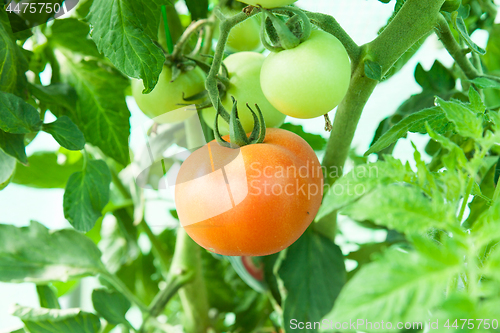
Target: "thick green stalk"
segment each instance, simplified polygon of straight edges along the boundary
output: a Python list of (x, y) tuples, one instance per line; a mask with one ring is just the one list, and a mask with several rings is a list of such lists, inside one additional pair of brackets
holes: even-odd
[[(328, 142), (325, 155), (323, 161), (323, 165), (327, 171), (325, 182), (327, 190), (342, 173), (358, 123), (365, 105), (379, 81), (366, 78), (364, 71), (364, 60), (368, 59), (377, 63), (382, 67), (382, 73), (385, 74), (398, 59), (416, 42), (434, 28), (438, 19), (440, 9), (445, 0), (408, 0), (397, 15), (382, 33), (374, 40), (361, 48), (358, 62), (355, 56), (352, 65), (352, 76), (349, 89), (344, 99), (338, 108), (334, 120), (332, 133)], [(314, 229), (332, 240), (335, 235), (335, 226), (336, 220), (334, 213), (315, 223)], [(355, 49), (351, 42), (345, 46)]]
[[(179, 294), (184, 311), (183, 316), (183, 324), (185, 332), (190, 333), (206, 333), (210, 323), (208, 315), (209, 307), (205, 283), (202, 274), (201, 251), (201, 247), (197, 244), (189, 237), (184, 228), (180, 227), (177, 232), (175, 251), (169, 273), (170, 279), (175, 276), (182, 277), (188, 277), (190, 282), (179, 289)], [(201, 146), (205, 144), (204, 136), (197, 117), (192, 117), (185, 122), (188, 147), (192, 148)]]

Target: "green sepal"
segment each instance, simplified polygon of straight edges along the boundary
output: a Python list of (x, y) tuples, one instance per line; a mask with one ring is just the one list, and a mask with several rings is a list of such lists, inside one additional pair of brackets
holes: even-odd
[(223, 107), (219, 101), (219, 106), (220, 107), (216, 108), (216, 113), (214, 127), (214, 136), (216, 140), (220, 145), (224, 147), (231, 148), (231, 147), (230, 143), (224, 140), (221, 135), (219, 130), (218, 121), (221, 109), (223, 109)]
[(229, 129), (231, 145), (241, 147), (249, 144), (250, 142), (243, 127), (239, 118), (238, 117), (237, 102), (233, 96), (231, 96), (232, 102), (233, 100), (233, 105), (229, 123)]
[(284, 21), (278, 18), (271, 12), (267, 10), (263, 9), (263, 11), (265, 14), (272, 22), (280, 41), (280, 46), (284, 49), (289, 50), (287, 49), (292, 49), (296, 47), (300, 44), (300, 39), (291, 32), (289, 28)]

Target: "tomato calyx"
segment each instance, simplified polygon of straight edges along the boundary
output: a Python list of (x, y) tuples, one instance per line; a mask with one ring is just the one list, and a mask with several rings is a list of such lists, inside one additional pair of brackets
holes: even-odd
[(308, 39), (312, 30), (312, 25), (306, 14), (300, 9), (293, 7), (278, 7), (280, 8), (268, 9), (261, 8), (264, 16), (261, 29), (261, 39), (264, 46), (270, 51), (275, 52), (292, 49), (296, 47), (301, 43)]
[(256, 104), (257, 113), (250, 107), (248, 103), (246, 105), (251, 112), (254, 120), (254, 127), (249, 137), (243, 127), (238, 116), (237, 103), (236, 99), (232, 96), (231, 96), (233, 103), (232, 110), (229, 119), (229, 134), (230, 142), (225, 141), (219, 131), (218, 118), (221, 113), (222, 106), (220, 103), (217, 110), (214, 127), (214, 135), (218, 143), (224, 147), (236, 149), (246, 145), (261, 143), (264, 141), (266, 133), (266, 124), (262, 113), (258, 105)]

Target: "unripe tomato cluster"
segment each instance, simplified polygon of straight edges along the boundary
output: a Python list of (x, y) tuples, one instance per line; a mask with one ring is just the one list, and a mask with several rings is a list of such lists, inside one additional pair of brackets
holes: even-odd
[[(180, 222), (192, 239), (205, 248), (216, 253), (231, 256), (260, 256), (275, 253), (287, 247), (299, 238), (315, 217), (322, 201), (323, 176), (317, 156), (308, 144), (294, 133), (272, 127), (279, 127), (287, 116), (304, 119), (318, 117), (334, 109), (344, 98), (350, 83), (350, 62), (346, 50), (338, 39), (323, 31), (313, 30), (309, 38), (294, 48), (272, 53), (266, 57), (260, 53), (241, 50), (254, 50), (260, 46), (260, 39), (250, 39), (251, 45), (244, 45), (238, 40), (250, 37), (243, 35), (252, 29), (258, 35), (258, 24), (247, 20), (239, 25), (239, 30), (231, 31), (227, 50), (240, 52), (233, 53), (224, 60), (227, 71), (227, 80), (220, 80), (224, 84), (221, 97), (222, 104), (229, 113), (233, 107), (233, 97), (237, 102), (238, 117), (245, 132), (250, 133), (254, 127), (254, 117), (245, 105), (259, 106), (267, 128), (265, 140), (253, 141), (262, 143), (247, 144), (238, 149), (226, 148), (213, 141), (193, 153), (181, 166), (175, 187), (175, 201)], [(182, 98), (198, 95), (204, 91), (206, 74), (198, 68), (183, 73), (172, 83), (172, 70), (165, 66), (156, 87), (150, 94), (142, 94), (144, 87), (141, 81), (135, 80), (132, 85), (132, 91), (138, 105), (145, 114), (152, 118), (164, 114), (161, 118), (164, 122), (180, 122), (193, 113), (169, 113), (187, 102)], [(292, 4), (295, 0), (244, 0), (250, 5), (274, 8)], [(201, 110), (202, 117), (211, 129), (215, 127), (216, 110), (212, 107)], [(218, 127), (221, 136), (230, 133), (229, 124), (219, 116)], [(225, 136), (226, 142), (233, 139)]]

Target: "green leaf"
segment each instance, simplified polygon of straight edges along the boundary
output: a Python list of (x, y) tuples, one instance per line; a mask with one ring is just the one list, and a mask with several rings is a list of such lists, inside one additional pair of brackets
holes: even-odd
[(129, 162), (129, 153), (128, 138), (130, 134), (130, 125), (129, 121), (130, 113), (126, 105), (124, 90), (129, 84), (128, 80), (118, 73), (112, 72), (95, 61), (83, 61), (76, 63), (70, 53), (62, 59), (61, 68), (64, 81), (74, 87), (78, 95), (77, 109), (73, 112), (65, 111), (55, 116), (67, 115), (78, 127), (83, 133), (87, 142), (98, 147), (108, 156), (126, 166)]
[[(414, 251), (407, 252), (394, 248), (386, 251), (384, 255), (375, 262), (365, 265), (361, 269), (347, 284), (342, 290), (336, 302), (334, 309), (325, 318), (334, 322), (355, 321), (363, 318), (365, 322), (388, 322), (425, 321), (433, 307), (442, 302), (445, 297), (444, 290), (450, 278), (459, 272), (461, 268), (460, 252), (449, 250), (443, 246), (435, 245), (433, 241), (421, 238), (418, 252)], [(360, 325), (356, 329), (366, 332), (399, 332), (395, 325), (390, 329), (378, 330)]]
[(49, 106), (58, 106), (66, 108), (70, 110), (75, 110), (77, 102), (77, 96), (76, 92), (74, 88), (67, 84), (61, 83), (56, 83), (48, 86), (44, 86), (35, 84), (30, 84), (30, 92), (39, 100), (45, 103)]
[(208, 0), (185, 0), (187, 6), (191, 15), (191, 20), (193, 21), (205, 18), (207, 18), (208, 14), (208, 4), (209, 6)]
[(0, 91), (0, 129), (6, 132), (16, 134), (26, 134), (32, 132), (37, 132), (40, 128), (42, 122), (38, 113), (34, 107), (15, 95)]
[(372, 191), (379, 186), (384, 184), (388, 184), (405, 180), (409, 180), (413, 173), (411, 170), (401, 164), (401, 162), (390, 157), (385, 161), (357, 166), (351, 171), (336, 181), (334, 185), (330, 188), (323, 198), (323, 202), (315, 219), (318, 220), (334, 211), (344, 207), (357, 200), (364, 195)]
[(3, 92), (15, 93), (19, 95), (26, 82), (25, 72), (28, 68), (28, 64), (26, 59), (17, 45), (13, 36), (8, 17), (2, 6), (0, 9), (0, 61), (1, 65), (0, 74), (0, 91)]
[(32, 220), (30, 226), (18, 228), (11, 225), (0, 224), (0, 281), (18, 283), (24, 282), (47, 283), (53, 281), (66, 281), (70, 279), (94, 275), (104, 270), (100, 260), (101, 254), (93, 242), (77, 231), (65, 229), (50, 232), (46, 227)]
[(37, 285), (36, 288), (40, 303), (41, 308), (56, 309), (60, 309), (60, 307), (57, 295), (57, 291), (53, 286), (49, 285)]
[(48, 133), (52, 135), (57, 142), (63, 147), (69, 150), (82, 150), (85, 145), (85, 139), (83, 134), (76, 125), (72, 122), (70, 118), (66, 116), (63, 116), (58, 118), (55, 122), (43, 125), (43, 130)]
[(456, 30), (461, 36), (472, 51), (477, 53), (478, 54), (483, 55), (487, 52), (486, 51), (474, 43), (470, 37), (465, 23), (463, 18), (459, 16), (458, 17), (458, 12), (454, 12), (453, 14), (452, 12), (452, 21), (454, 26)]
[(414, 75), (417, 82), (425, 91), (440, 92), (446, 92), (451, 90), (455, 88), (455, 79), (450, 71), (438, 61), (435, 61), (433, 65), (429, 71), (425, 71), (420, 63), (416, 67)]
[(469, 89), (469, 96), (470, 106), (474, 113), (481, 114), (485, 112), (486, 106), (485, 106), (479, 93), (471, 86)]
[(500, 70), (500, 24), (496, 24), (490, 27), (490, 32), (488, 42), (486, 48), (487, 53), (482, 57), (485, 65), (490, 72)]
[(448, 138), (436, 132), (426, 122), (427, 131), (432, 139), (440, 143), (443, 147), (449, 151), (448, 155), (443, 157), (443, 162), (447, 167), (449, 172), (454, 172), (457, 166), (460, 167), (465, 167), (468, 161), (463, 150), (454, 142)]
[(500, 202), (496, 202), (479, 216), (472, 229), (474, 235), (475, 235), (477, 246), (485, 245), (491, 242), (496, 240), (500, 240), (500, 227), (498, 223), (500, 219)]
[(314, 150), (319, 151), (324, 149), (328, 141), (320, 135), (308, 133), (303, 130), (303, 126), (299, 125), (295, 125), (290, 123), (285, 123), (279, 127), (281, 128), (290, 131), (298, 135), (304, 139)]
[[(279, 279), (283, 310), (284, 322), (289, 323), (293, 319), (303, 322), (318, 322), (330, 311), (346, 280), (346, 275), (343, 255), (339, 247), (334, 244), (331, 240), (307, 230), (303, 235), (282, 254), (284, 257), (277, 271)], [(306, 329), (300, 332), (315, 332), (318, 330)], [(288, 324), (285, 332), (293, 332)]]
[(445, 204), (441, 201), (432, 200), (427, 197), (422, 190), (414, 186), (407, 186), (407, 184), (395, 184), (393, 185), (381, 186), (361, 198), (352, 204), (340, 210), (341, 214), (346, 215), (357, 221), (363, 221), (368, 220), (374, 222), (375, 224), (385, 226), (403, 233), (417, 233), (424, 232), (431, 228), (445, 229), (450, 222), (454, 220), (454, 216), (455, 210), (453, 206)]
[(63, 48), (71, 51), (75, 53), (90, 56), (97, 58), (102, 57), (99, 52), (95, 44), (89, 37), (90, 28), (88, 24), (75, 18), (68, 18), (66, 19), (60, 19), (54, 20), (54, 22), (46, 33), (49, 39), (49, 43), (50, 43), (58, 48)]
[(0, 190), (4, 189), (10, 182), (16, 168), (16, 160), (12, 157), (6, 154), (1, 150), (0, 151)]
[(24, 141), (24, 134), (15, 134), (7, 133), (0, 129), (0, 148), (7, 154), (17, 159), (21, 164), (27, 165), (28, 163), (27, 154), (26, 156)]
[(443, 11), (451, 13), (459, 9), (459, 8), (461, 4), (462, 0), (446, 0), (442, 6), (440, 10), (441, 11)]
[(481, 139), (483, 130), (482, 120), (477, 113), (472, 111), (468, 106), (458, 101), (446, 101), (436, 96), (436, 101), (446, 114), (446, 118), (452, 122), (455, 126), (457, 133), (464, 137), (469, 137), (475, 139)]
[(480, 89), (485, 89), (489, 88), (500, 89), (500, 82), (497, 81), (487, 77), (478, 77), (472, 80), (469, 80), (469, 82), (475, 85)]
[(95, 310), (107, 321), (112, 325), (116, 325), (121, 324), (130, 325), (125, 316), (125, 315), (130, 308), (131, 304), (129, 300), (119, 292), (105, 289), (95, 289), (92, 293), (92, 302)]
[(87, 18), (93, 27), (92, 32), (92, 38), (101, 52), (122, 72), (131, 77), (143, 80), (146, 92), (150, 92), (156, 84), (164, 63), (165, 57), (162, 51), (153, 41), (157, 39), (158, 30), (160, 19), (160, 7), (166, 2), (161, 0), (144, 1), (140, 2), (133, 0), (119, 0), (115, 1), (101, 0), (94, 0)]
[(107, 165), (103, 160), (96, 160), (94, 161), (88, 161), (83, 171), (72, 174), (67, 183), (64, 195), (63, 206), (65, 218), (71, 223), (76, 230), (86, 232), (92, 229), (96, 222), (102, 215), (102, 211), (109, 200), (109, 191), (111, 180), (111, 174)]
[(16, 305), (13, 312), (13, 315), (18, 317), (23, 321), (27, 328), (32, 333), (49, 333), (60, 332), (83, 333), (98, 333), (101, 326), (99, 318), (95, 315), (91, 313), (85, 312), (79, 309), (66, 309), (62, 310), (56, 309), (47, 309), (43, 308), (37, 309)]
[(378, 152), (396, 142), (401, 138), (406, 137), (408, 132), (419, 133), (426, 133), (425, 124), (427, 123), (438, 133), (443, 134), (453, 128), (452, 124), (447, 120), (445, 115), (441, 108), (435, 107), (427, 109), (412, 114), (402, 120), (381, 136), (370, 148), (365, 154), (366, 156), (372, 153)]
[(364, 69), (365, 67), (365, 73), (366, 77), (367, 77), (374, 80), (381, 81), (382, 79), (382, 69), (381, 65), (373, 61), (369, 60), (365, 60), (365, 64)]
[(37, 188), (65, 188), (67, 181), (72, 174), (81, 170), (83, 166), (83, 158), (80, 152), (69, 152), (65, 154), (54, 152), (37, 152), (30, 156), (30, 167), (18, 165), (12, 182), (21, 185)]

